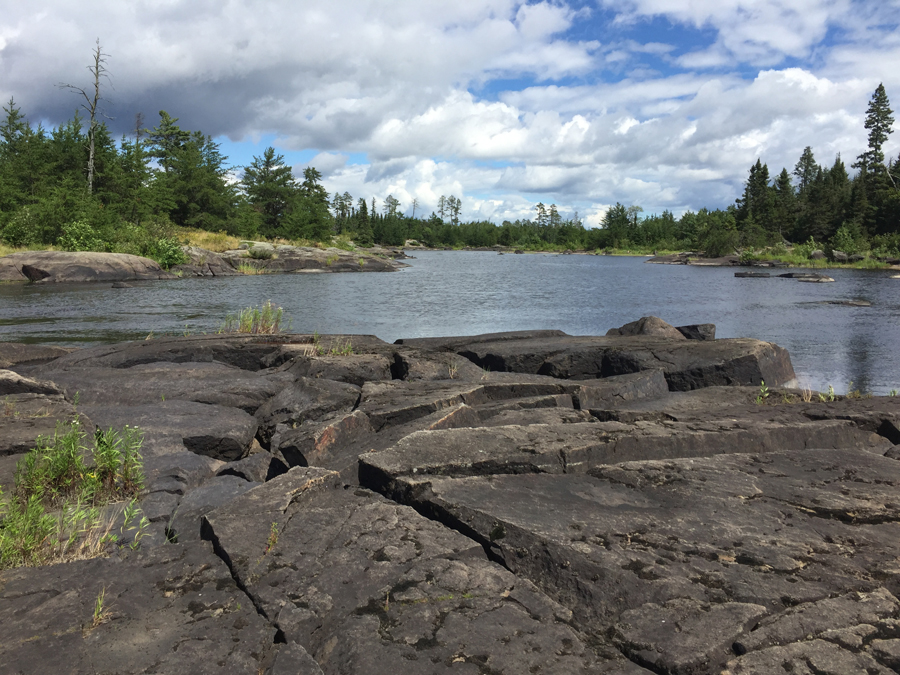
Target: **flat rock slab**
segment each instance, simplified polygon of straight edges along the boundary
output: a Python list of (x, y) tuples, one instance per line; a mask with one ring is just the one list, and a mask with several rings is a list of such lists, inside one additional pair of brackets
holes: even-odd
[(0, 342), (0, 368), (9, 368), (19, 365), (28, 365), (48, 362), (74, 351), (72, 348), (5, 342)]
[(62, 393), (58, 386), (52, 382), (42, 380), (38, 380), (28, 377), (23, 376), (10, 370), (0, 369), (0, 396), (5, 397), (12, 394), (36, 394), (53, 395)]
[[(68, 673), (74, 675), (101, 673), (219, 674), (265, 672), (282, 646), (274, 645), (275, 631), (256, 611), (249, 599), (236, 585), (224, 563), (205, 546), (186, 547), (174, 544), (155, 548), (122, 561), (115, 559), (97, 559), (36, 568), (25, 568), (0, 572), (0, 620), (5, 635), (0, 643), (0, 662), (4, 673)], [(93, 626), (94, 605), (100, 593), (104, 592), (102, 622)]]
[(173, 279), (177, 277), (162, 269), (157, 262), (150, 259), (129, 254), (118, 253), (44, 251), (30, 251), (10, 254), (0, 258), (0, 281), (27, 281), (47, 283), (76, 283), (100, 281), (106, 282), (121, 281)]
[(730, 453), (788, 450), (802, 451), (809, 448), (879, 448), (882, 455), (892, 445), (889, 440), (845, 420), (809, 421), (802, 417), (772, 421), (761, 416), (757, 419), (723, 418), (707, 419), (704, 424), (673, 422), (638, 422), (631, 424), (604, 422), (430, 430), (411, 433), (386, 450), (362, 455), (359, 459), (359, 480), (364, 486), (395, 497), (395, 489), (405, 489), (396, 479), (405, 476), (463, 476), (514, 473), (583, 473), (594, 467), (629, 461), (708, 456)]
[(262, 405), (294, 381), (294, 377), (287, 373), (255, 373), (222, 363), (208, 362), (159, 362), (137, 365), (127, 368), (95, 367), (83, 367), (49, 371), (48, 376), (72, 399), (77, 393), (82, 404), (136, 405), (178, 400), (219, 405), (241, 409), (252, 414)]
[(264, 614), (282, 631), (288, 643), (301, 645), (316, 661), (324, 673), (510, 673), (645, 673), (600, 639), (587, 640), (570, 626), (571, 614), (532, 585), (485, 559), (480, 545), (409, 510), (366, 491), (352, 492), (333, 485), (333, 476), (319, 470), (295, 469), (206, 516), (205, 533)]
[(187, 401), (167, 401), (151, 404), (118, 406), (98, 404), (80, 406), (79, 410), (91, 418), (98, 427), (122, 429), (125, 425), (139, 428), (144, 434), (145, 450), (155, 442), (176, 440), (192, 452), (225, 461), (233, 461), (246, 456), (257, 431), (258, 426), (254, 417), (240, 409)]
[[(747, 664), (745, 672), (782, 672), (752, 664), (769, 663), (767, 650), (777, 647), (808, 654), (815, 638), (849, 642), (860, 624), (874, 625), (873, 635), (886, 640), (898, 629), (900, 578), (897, 562), (900, 551), (900, 462), (859, 449), (724, 455), (702, 459), (628, 463), (595, 469), (588, 475), (510, 475), (453, 479), (409, 478), (408, 503), (487, 545), (518, 576), (527, 578), (574, 612), (578, 625), (610, 634), (626, 655), (657, 672), (718, 674), (728, 661)], [(812, 670), (808, 672), (860, 672), (855, 670)], [(888, 659), (873, 652), (869, 660)]]

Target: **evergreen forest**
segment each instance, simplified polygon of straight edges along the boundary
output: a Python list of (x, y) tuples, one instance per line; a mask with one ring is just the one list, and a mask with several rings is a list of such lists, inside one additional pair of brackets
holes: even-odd
[[(677, 218), (671, 213), (644, 215), (641, 206), (617, 203), (606, 212), (600, 228), (585, 228), (577, 214), (564, 219), (556, 205), (536, 204), (534, 218), (511, 222), (461, 221), (462, 199), (442, 196), (434, 213), (420, 214), (417, 200), (403, 205), (390, 194), (380, 203), (369, 197), (327, 193), (318, 170), (307, 166), (300, 177), (271, 146), (245, 167), (231, 167), (217, 143), (202, 131), (183, 129), (166, 110), (150, 125), (138, 114), (131, 133), (115, 139), (97, 110), (98, 97), (73, 87), (87, 101), (72, 119), (51, 130), (31, 123), (13, 99), (4, 106), (0, 124), (0, 240), (8, 249), (39, 248), (125, 252), (154, 258), (166, 267), (184, 260), (180, 247), (186, 228), (227, 233), (240, 238), (332, 243), (336, 238), (362, 246), (381, 245), (402, 246), (411, 239), (430, 247), (488, 247), (498, 245), (537, 250), (703, 251), (710, 257), (742, 252), (787, 251), (787, 245), (806, 256), (816, 248), (874, 257), (900, 257), (900, 158), (886, 160), (883, 150), (894, 121), (885, 88), (879, 84), (865, 113), (868, 145), (848, 168), (839, 155), (831, 165), (817, 163), (812, 147), (805, 148), (793, 169), (783, 168), (774, 177), (761, 158), (750, 169), (742, 194), (726, 209), (689, 211)], [(103, 74), (100, 59), (94, 75)]]

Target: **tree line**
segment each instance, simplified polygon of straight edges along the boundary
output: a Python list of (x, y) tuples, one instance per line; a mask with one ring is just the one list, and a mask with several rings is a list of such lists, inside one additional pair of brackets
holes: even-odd
[(382, 201), (325, 191), (319, 170), (307, 166), (300, 177), (271, 146), (244, 167), (230, 167), (217, 142), (203, 132), (184, 129), (164, 109), (151, 129), (138, 114), (132, 131), (115, 140), (102, 116), (100, 86), (105, 70), (105, 56), (97, 44), (92, 67), (93, 87), (86, 89), (63, 85), (81, 95), (87, 119), (77, 110), (72, 119), (50, 130), (31, 124), (12, 98), (4, 108), (0, 129), (0, 240), (11, 246), (53, 245), (64, 249), (124, 252), (153, 257), (168, 265), (181, 260), (176, 226), (226, 232), (244, 238), (265, 237), (330, 243), (338, 235), (365, 247), (374, 244), (402, 246), (411, 238), (429, 247), (506, 246), (530, 249), (629, 249), (704, 250), (709, 256), (791, 243), (857, 252), (900, 254), (900, 159), (885, 162), (883, 147), (892, 130), (893, 118), (885, 88), (879, 84), (867, 108), (868, 148), (855, 159), (852, 177), (839, 156), (831, 166), (819, 165), (808, 146), (791, 172), (784, 168), (774, 179), (760, 159), (751, 168), (741, 196), (726, 209), (688, 211), (678, 218), (668, 211), (643, 217), (641, 206), (616, 204), (606, 211), (600, 228), (585, 227), (577, 213), (565, 219), (556, 204), (536, 204), (534, 217), (502, 222), (461, 221), (462, 199), (452, 195), (439, 197), (436, 210), (426, 217), (415, 198), (406, 208), (391, 194)]

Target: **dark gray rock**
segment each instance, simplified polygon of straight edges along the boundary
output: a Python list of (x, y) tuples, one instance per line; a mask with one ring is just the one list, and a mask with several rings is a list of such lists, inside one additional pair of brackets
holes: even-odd
[(0, 342), (0, 368), (6, 369), (21, 365), (28, 365), (48, 362), (76, 350), (72, 348), (8, 342)]
[(579, 386), (573, 392), (573, 397), (577, 407), (583, 410), (592, 409), (607, 409), (629, 404), (636, 401), (665, 397), (669, 390), (663, 369), (641, 371), (635, 373), (579, 382)]
[[(52, 438), (58, 426), (67, 424), (76, 419), (76, 409), (61, 395), (48, 395), (24, 393), (5, 395), (0, 401), (0, 456), (25, 453), (34, 447), (37, 439), (41, 436)], [(89, 420), (85, 419), (83, 425), (87, 433), (93, 433), (93, 428)]]
[(769, 675), (773, 673), (787, 672), (797, 675), (842, 675), (852, 673), (865, 673), (869, 675), (890, 675), (893, 671), (880, 665), (869, 654), (856, 653), (824, 640), (812, 640), (768, 649), (727, 662), (727, 671), (732, 675)]
[[(4, 673), (67, 673), (73, 675), (101, 673), (136, 674), (140, 673), (181, 674), (255, 673), (264, 671), (275, 655), (274, 628), (262, 618), (234, 582), (227, 567), (205, 546), (168, 545), (155, 548), (121, 561), (116, 558), (87, 560), (38, 568), (24, 568), (0, 572), (0, 620), (5, 635), (0, 643), (0, 662)], [(95, 603), (103, 591), (103, 620), (93, 626)]]
[(389, 449), (359, 456), (359, 477), (361, 484), (395, 498), (405, 499), (401, 493), (412, 485), (404, 477), (441, 475), (446, 476), (493, 475), (511, 473), (582, 473), (595, 467), (627, 461), (711, 456), (727, 453), (770, 452), (789, 449), (799, 451), (816, 447), (869, 448), (883, 453), (890, 444), (888, 440), (844, 420), (811, 422), (801, 416), (776, 420), (766, 419), (762, 414), (751, 423), (724, 415), (705, 418), (705, 422), (638, 422), (631, 424), (604, 422), (419, 431), (405, 436)]
[(839, 263), (847, 263), (849, 259), (849, 255), (844, 252), (837, 250), (833, 250), (830, 257), (832, 261)]
[(221, 363), (158, 362), (136, 365), (128, 368), (84, 367), (52, 371), (47, 373), (58, 386), (62, 388), (70, 399), (77, 393), (82, 404), (136, 405), (170, 401), (191, 401), (237, 408), (252, 414), (264, 403), (293, 382), (294, 377), (287, 373), (254, 373)]
[(577, 379), (605, 377), (656, 369), (664, 369), (670, 390), (685, 390), (718, 385), (759, 385), (763, 380), (773, 387), (795, 379), (788, 353), (776, 345), (749, 339), (688, 340), (679, 332), (678, 340), (645, 335), (600, 337), (549, 336), (538, 338), (519, 336), (514, 339), (488, 339), (475, 335), (467, 344), (460, 338), (447, 339), (446, 345), (452, 347), (479, 366), (494, 371), (541, 374), (563, 379)]
[(127, 425), (139, 428), (144, 434), (145, 453), (157, 441), (169, 442), (176, 440), (190, 451), (216, 459), (231, 461), (245, 457), (257, 431), (257, 424), (254, 417), (239, 409), (186, 401), (167, 401), (153, 404), (120, 406), (102, 405), (86, 405), (78, 408), (100, 427), (120, 429)]
[(259, 425), (259, 441), (267, 446), (275, 432), (277, 424), (285, 424), (291, 426), (318, 419), (329, 413), (338, 411), (351, 412), (356, 406), (360, 398), (360, 388), (355, 385), (329, 380), (300, 377), (258, 409), (256, 415)]
[[(6, 397), (15, 394), (28, 394), (57, 395), (62, 393), (58, 386), (51, 381), (38, 380), (20, 375), (10, 370), (0, 369), (0, 396)], [(0, 414), (7, 414), (3, 410)]]
[(640, 319), (617, 328), (610, 329), (606, 334), (608, 336), (626, 336), (647, 335), (667, 338), (679, 340), (686, 338), (678, 329), (659, 318), (654, 316), (648, 316)]
[(253, 454), (243, 459), (227, 463), (218, 470), (216, 475), (220, 476), (231, 475), (253, 482), (265, 482), (287, 472), (289, 467), (279, 458), (265, 451), (261, 451)]
[(383, 380), (388, 380), (392, 378), (391, 370), (392, 360), (385, 355), (377, 354), (351, 354), (333, 356), (327, 355), (303, 357), (298, 357), (288, 370), (293, 375), (302, 377), (327, 379), (362, 386), (365, 382)]
[[(168, 525), (172, 537), (182, 543), (199, 541), (201, 534), (201, 517), (215, 509), (229, 503), (260, 484), (248, 481), (235, 475), (223, 475), (212, 478), (182, 497), (177, 510)], [(267, 525), (262, 523), (263, 528)]]
[(699, 340), (715, 340), (716, 324), (708, 323), (703, 324), (696, 324), (676, 327), (678, 331), (688, 339)]
[(204, 531), (263, 612), (273, 620), (289, 642), (301, 645), (326, 673), (443, 673), (449, 670), (477, 673), (642, 673), (610, 646), (595, 638), (589, 641), (570, 626), (571, 614), (527, 582), (485, 559), (482, 548), (467, 538), (426, 519), (410, 509), (379, 499), (366, 491), (354, 492), (328, 486), (328, 474), (309, 469), (295, 469), (206, 516)]
[[(776, 653), (786, 653), (786, 662), (806, 653), (816, 635), (831, 640), (860, 624), (874, 625), (878, 636), (888, 640), (897, 628), (899, 582), (894, 570), (900, 542), (896, 537), (900, 506), (896, 498), (900, 469), (896, 462), (867, 451), (845, 449), (723, 455), (704, 459), (628, 463), (593, 469), (590, 476), (513, 475), (464, 478), (414, 478), (405, 494), (410, 504), (489, 546), (516, 575), (530, 579), (573, 612), (579, 625), (601, 631), (612, 630), (625, 651), (657, 672), (719, 673), (727, 659), (730, 672), (777, 672), (757, 666)], [(770, 652), (778, 642), (793, 642), (788, 652)]]

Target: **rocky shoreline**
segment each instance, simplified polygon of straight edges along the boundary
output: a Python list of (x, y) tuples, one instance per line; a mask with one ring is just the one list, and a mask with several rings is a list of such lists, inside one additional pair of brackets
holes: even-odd
[[(87, 427), (141, 427), (146, 485), (139, 504), (150, 525), (138, 548), (118, 547), (106, 558), (0, 571), (0, 668), (3, 672), (134, 673), (472, 673), (587, 673), (654, 674), (891, 673), (900, 668), (900, 399), (820, 397), (788, 387), (794, 376), (787, 351), (753, 339), (716, 339), (713, 324), (674, 327), (649, 316), (599, 337), (576, 337), (554, 330), (383, 342), (372, 336), (204, 336), (155, 339), (58, 353), (45, 348), (0, 344), (0, 401), (17, 414), (0, 415), (0, 485), (8, 491), (21, 452), (60, 421), (79, 415)], [(91, 611), (102, 588), (109, 606), (108, 621), (91, 626)]]
[(378, 247), (355, 251), (347, 251), (335, 248), (280, 246), (266, 244), (219, 253), (196, 247), (182, 247), (189, 262), (163, 270), (155, 260), (129, 254), (88, 252), (40, 251), (19, 252), (0, 257), (0, 282), (69, 283), (169, 280), (184, 277), (240, 276), (246, 274), (363, 272), (395, 271), (409, 266), (399, 261), (407, 257), (401, 250)]

